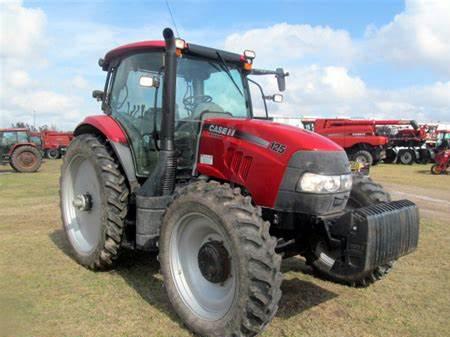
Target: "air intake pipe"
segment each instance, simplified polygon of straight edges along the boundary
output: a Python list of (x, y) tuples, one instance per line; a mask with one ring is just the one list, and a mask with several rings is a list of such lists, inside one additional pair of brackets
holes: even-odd
[(177, 60), (174, 32), (169, 28), (165, 28), (163, 34), (165, 41), (164, 70), (164, 75), (162, 99), (162, 116), (160, 138), (160, 148), (158, 165), (154, 170), (151, 175), (143, 185), (138, 193), (143, 196), (164, 196), (169, 195), (173, 192), (175, 183), (176, 163), (174, 140), (175, 112), (176, 86)]

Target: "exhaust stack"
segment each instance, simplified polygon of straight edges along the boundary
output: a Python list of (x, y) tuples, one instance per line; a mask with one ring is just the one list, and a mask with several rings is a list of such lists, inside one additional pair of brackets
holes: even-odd
[(173, 191), (175, 183), (176, 163), (174, 140), (175, 110), (176, 79), (177, 67), (177, 61), (175, 39), (173, 31), (169, 28), (164, 28), (163, 35), (165, 42), (164, 69), (164, 80), (162, 98), (163, 102), (162, 107), (162, 116), (160, 138), (160, 148), (158, 165), (151, 175), (143, 185), (137, 194), (144, 196), (165, 196), (170, 195)]

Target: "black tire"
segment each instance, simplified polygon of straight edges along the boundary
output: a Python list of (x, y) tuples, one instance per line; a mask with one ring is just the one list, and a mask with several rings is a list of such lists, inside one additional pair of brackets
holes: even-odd
[(431, 174), (436, 175), (438, 175), (443, 174), (442, 170), (440, 168), (439, 164), (433, 164), (430, 169), (431, 173)]
[[(125, 182), (125, 178), (122, 173), (113, 153), (104, 140), (91, 134), (82, 134), (74, 139), (69, 146), (61, 168), (60, 187), (60, 204), (63, 227), (73, 255), (77, 262), (86, 267), (93, 270), (103, 270), (110, 269), (113, 265), (118, 256), (120, 250), (125, 224), (125, 220), (128, 210), (128, 202), (129, 190)], [(86, 253), (80, 252), (74, 245), (69, 235), (69, 226), (65, 212), (64, 200), (65, 176), (70, 174), (68, 168), (72, 160), (78, 156), (84, 157), (93, 165), (100, 188), (100, 212), (101, 216), (99, 217), (100, 235), (93, 251)]]
[(431, 153), (429, 149), (419, 149), (419, 158), (416, 158), (416, 163), (421, 164), (428, 164), (430, 161), (431, 163)]
[[(319, 243), (315, 243), (311, 250), (306, 257), (308, 265), (311, 265), (314, 271), (318, 276), (331, 281), (355, 287), (366, 287), (382, 278), (389, 273), (393, 266), (394, 260), (385, 265), (379, 266), (373, 270), (363, 275), (359, 275), (353, 278), (351, 276), (345, 275), (345, 276), (330, 272), (327, 267), (320, 263), (316, 249), (319, 244), (324, 244), (320, 242)], [(372, 181), (372, 179), (366, 176), (356, 175), (353, 179), (353, 185), (347, 207), (348, 210), (384, 202), (390, 202), (392, 197), (385, 191), (381, 185)]]
[[(281, 256), (275, 253), (276, 240), (268, 234), (270, 224), (261, 218), (261, 209), (252, 205), (251, 197), (243, 197), (239, 188), (232, 189), (227, 183), (222, 185), (217, 182), (198, 181), (190, 184), (180, 190), (168, 208), (163, 221), (159, 243), (159, 259), (168, 297), (174, 309), (188, 327), (195, 332), (203, 336), (227, 337), (238, 336), (255, 336), (271, 321), (278, 308), (278, 304), (281, 294), (280, 286), (282, 281), (282, 276), (280, 272)], [(178, 289), (172, 270), (169, 250), (171, 237), (175, 231), (176, 225), (182, 217), (194, 211), (202, 213), (209, 217), (222, 228), (229, 238), (231, 247), (230, 251), (231, 261), (237, 263), (236, 291), (228, 311), (221, 318), (214, 320), (206, 320), (187, 305)]]
[(40, 167), (42, 163), (42, 156), (39, 150), (35, 147), (27, 145), (23, 145), (16, 148), (12, 154), (11, 159), (10, 166), (16, 171), (22, 173), (29, 173), (36, 172)]
[(49, 149), (51, 150), (47, 150), (46, 153), (47, 158), (50, 159), (55, 160), (60, 158), (61, 157), (60, 152), (58, 149)]
[(386, 156), (383, 160), (384, 163), (394, 163), (396, 160), (397, 155), (395, 151), (391, 149), (387, 149), (389, 150), (386, 150)]
[(414, 151), (410, 150), (401, 150), (399, 153), (399, 162), (404, 165), (411, 165), (415, 162), (416, 158)]
[(374, 161), (372, 154), (369, 151), (365, 150), (357, 150), (352, 156), (352, 160), (366, 165), (372, 166)]

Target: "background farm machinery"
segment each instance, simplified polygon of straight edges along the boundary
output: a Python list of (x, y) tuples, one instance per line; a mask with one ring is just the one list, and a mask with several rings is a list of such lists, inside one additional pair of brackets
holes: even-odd
[(425, 164), (433, 160), (435, 153), (433, 150), (434, 146), (431, 140), (436, 131), (436, 126), (420, 125), (415, 120), (356, 120), (340, 118), (324, 119), (307, 120), (303, 122), (304, 127), (309, 130), (314, 131), (331, 139), (345, 149), (350, 159), (362, 163), (372, 165), (376, 164), (382, 160), (386, 163), (399, 163), (407, 165), (415, 163), (421, 163)]

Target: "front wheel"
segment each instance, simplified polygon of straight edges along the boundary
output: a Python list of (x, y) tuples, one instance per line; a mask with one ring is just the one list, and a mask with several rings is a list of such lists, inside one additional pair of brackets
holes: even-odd
[(163, 220), (159, 245), (159, 259), (169, 300), (177, 313), (192, 330), (203, 336), (229, 337), (236, 336), (255, 336), (268, 324), (276, 313), (281, 295), (280, 287), (282, 280), (280, 269), (281, 257), (275, 253), (276, 240), (269, 235), (269, 223), (262, 220), (260, 210), (252, 205), (251, 198), (242, 196), (239, 189), (233, 189), (227, 184), (222, 185), (216, 182), (199, 181), (190, 184), (178, 192), (173, 202), (169, 207)]
[(438, 175), (442, 174), (442, 172), (441, 168), (439, 164), (434, 164), (432, 165), (430, 170), (433, 175)]
[(364, 165), (365, 166), (370, 166), (373, 164), (374, 160), (373, 156), (372, 155), (369, 151), (365, 150), (359, 150), (352, 155), (352, 159), (357, 162)]
[(128, 189), (125, 183), (125, 179), (121, 172), (117, 163), (104, 141), (91, 134), (84, 134), (76, 137), (69, 147), (61, 168), (60, 187), (60, 203), (63, 226), (68, 241), (72, 250), (72, 254), (79, 263), (91, 269), (98, 270), (106, 269), (112, 266), (118, 255), (122, 238), (122, 234), (125, 226), (124, 221), (128, 208)]

